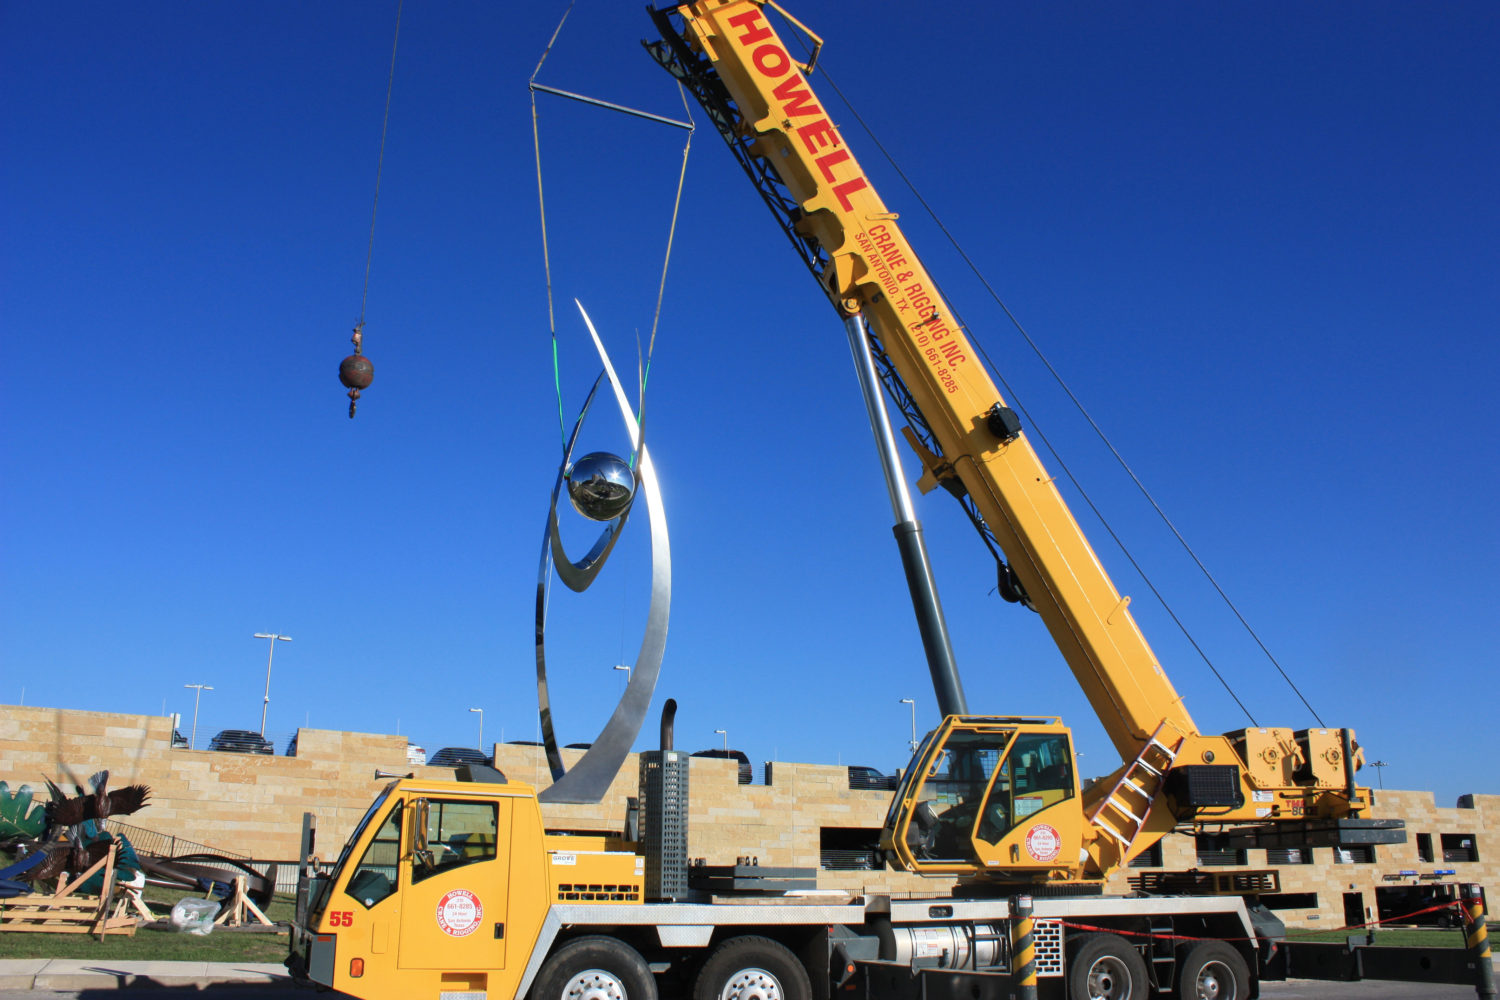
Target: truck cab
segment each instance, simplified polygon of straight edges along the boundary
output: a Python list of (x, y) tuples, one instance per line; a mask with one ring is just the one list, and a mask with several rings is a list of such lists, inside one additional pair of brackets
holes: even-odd
[(530, 785), (403, 779), (387, 784), (361, 819), (332, 867), (326, 871), (308, 858), (311, 836), (304, 830), (304, 862), (289, 966), (321, 985), (356, 995), (412, 996), (425, 991), (438, 974), (444, 991), (513, 994), (556, 886), (549, 861), (536, 793)]

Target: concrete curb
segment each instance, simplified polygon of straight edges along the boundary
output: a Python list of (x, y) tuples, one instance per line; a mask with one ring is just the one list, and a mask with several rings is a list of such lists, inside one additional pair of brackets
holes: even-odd
[(157, 961), (129, 962), (76, 959), (25, 959), (21, 960), (0, 960), (0, 990), (49, 990), (66, 991), (131, 987), (202, 987), (223, 984), (291, 985), (292, 979), (280, 963), (217, 963), (186, 961)]

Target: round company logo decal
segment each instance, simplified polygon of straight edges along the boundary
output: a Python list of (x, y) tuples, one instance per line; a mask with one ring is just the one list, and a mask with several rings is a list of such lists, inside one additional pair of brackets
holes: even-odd
[(439, 900), (436, 909), (436, 919), (439, 927), (444, 933), (454, 937), (464, 937), (477, 930), (483, 915), (483, 907), (477, 896), (468, 890), (457, 889), (448, 892)]
[(1035, 861), (1050, 862), (1059, 855), (1061, 847), (1060, 835), (1055, 828), (1047, 824), (1037, 824), (1029, 829), (1025, 838), (1025, 846), (1028, 853)]

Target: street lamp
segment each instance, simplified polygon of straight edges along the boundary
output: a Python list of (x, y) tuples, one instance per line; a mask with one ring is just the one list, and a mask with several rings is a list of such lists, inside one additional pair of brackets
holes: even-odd
[(483, 709), (478, 707), (472, 707), (468, 709), (471, 713), (478, 713), (479, 717), (478, 749), (483, 753)]
[(1383, 791), (1383, 769), (1390, 764), (1382, 760), (1371, 761), (1369, 765), (1377, 769), (1377, 775), (1379, 783), (1379, 788)]
[(632, 668), (628, 665), (615, 665), (613, 668), (614, 671), (625, 671), (625, 683), (628, 688), (631, 677)]
[(271, 667), (276, 641), (292, 641), (291, 636), (269, 633), (255, 633), (252, 637), (270, 640), (269, 647), (266, 681), (260, 730), (260, 735), (265, 736), (266, 715), (269, 701), (269, 688), (271, 672)]
[(196, 725), (199, 707), (199, 702), (203, 690), (213, 690), (213, 687), (201, 684), (184, 684), (185, 688), (195, 689), (195, 702), (192, 727), (190, 739), (190, 750), (195, 748)]
[(723, 745), (727, 757), (727, 731), (723, 729), (714, 730), (715, 734), (722, 735), (724, 738)]
[(918, 742), (916, 736), (915, 704), (914, 699), (908, 698), (902, 698), (899, 703), (904, 703), (909, 705), (911, 709), (911, 726), (912, 734), (910, 746), (912, 752), (914, 755), (918, 747)]

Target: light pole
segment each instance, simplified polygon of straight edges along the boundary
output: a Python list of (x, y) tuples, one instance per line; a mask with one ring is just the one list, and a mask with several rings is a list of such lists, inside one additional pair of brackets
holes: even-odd
[(1377, 775), (1379, 783), (1379, 788), (1383, 791), (1383, 769), (1390, 764), (1382, 760), (1371, 761), (1369, 765), (1377, 769)]
[(613, 668), (614, 671), (625, 671), (625, 683), (628, 688), (631, 677), (632, 668), (628, 665), (615, 665)]
[(912, 752), (914, 755), (918, 747), (918, 742), (916, 736), (915, 704), (914, 699), (908, 698), (902, 698), (899, 703), (904, 703), (909, 705), (911, 709), (911, 728), (912, 734), (910, 746)]
[(478, 749), (483, 753), (483, 709), (478, 707), (472, 707), (468, 709), (471, 713), (478, 713), (479, 717)]
[(724, 736), (723, 745), (726, 756), (727, 756), (727, 731), (723, 729), (715, 729), (714, 733)]
[(192, 727), (190, 739), (190, 749), (195, 749), (196, 725), (202, 690), (213, 690), (213, 687), (201, 684), (184, 684), (185, 688), (195, 689), (195, 702)]
[(266, 724), (266, 716), (269, 700), (269, 690), (272, 660), (276, 641), (292, 641), (291, 637), (279, 634), (269, 633), (255, 633), (252, 637), (270, 640), (269, 647), (266, 681), (260, 730), (260, 735), (264, 736)]

